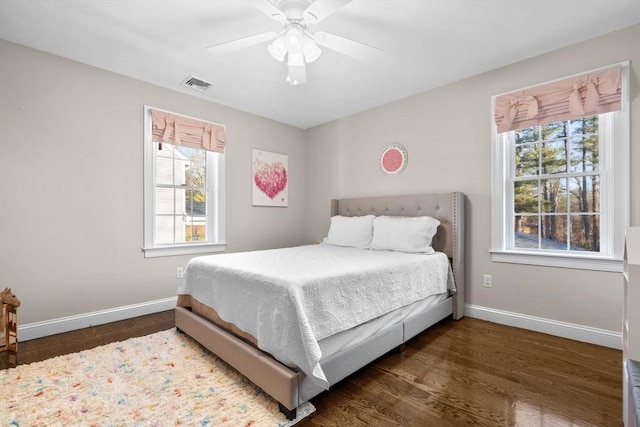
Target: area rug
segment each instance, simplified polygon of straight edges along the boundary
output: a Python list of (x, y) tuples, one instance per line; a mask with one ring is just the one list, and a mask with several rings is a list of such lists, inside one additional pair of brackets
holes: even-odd
[(5, 370), (0, 373), (0, 412), (3, 426), (178, 426), (263, 426), (284, 427), (294, 424), (314, 411), (314, 406), (307, 402), (298, 409), (298, 419), (290, 421), (278, 410), (278, 403), (240, 374), (187, 336), (174, 329), (132, 339)]

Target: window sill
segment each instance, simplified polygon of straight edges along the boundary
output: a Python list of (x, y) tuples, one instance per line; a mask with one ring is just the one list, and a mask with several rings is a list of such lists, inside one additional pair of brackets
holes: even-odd
[(560, 254), (502, 250), (491, 250), (492, 257), (492, 261), (497, 262), (521, 264), (545, 266), (553, 267), (590, 270), (614, 272), (623, 272), (623, 260), (607, 257), (587, 255), (570, 255)]
[(175, 245), (169, 246), (165, 246), (146, 248), (142, 248), (146, 258), (170, 256), (192, 255), (218, 252), (222, 252), (226, 250), (226, 243), (210, 243), (205, 244)]

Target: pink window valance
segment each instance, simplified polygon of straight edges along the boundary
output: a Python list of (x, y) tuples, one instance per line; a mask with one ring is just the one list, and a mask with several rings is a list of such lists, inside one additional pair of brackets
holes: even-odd
[(495, 102), (495, 120), (498, 133), (559, 121), (616, 111), (621, 109), (622, 78), (621, 76), (622, 68), (619, 64), (612, 67), (573, 77), (552, 82), (496, 97)]
[(152, 133), (153, 142), (166, 143), (217, 152), (224, 153), (225, 143), (226, 139), (224, 126), (185, 117), (157, 110), (151, 109)]

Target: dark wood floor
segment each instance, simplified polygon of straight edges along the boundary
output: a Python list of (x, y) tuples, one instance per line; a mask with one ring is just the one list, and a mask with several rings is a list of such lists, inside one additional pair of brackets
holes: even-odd
[[(445, 320), (409, 342), (403, 354), (391, 353), (379, 359), (312, 400), (318, 410), (298, 427), (401, 426), (622, 426), (622, 364), (620, 351), (464, 317), (461, 321)], [(24, 342), (19, 345), (18, 364), (34, 362), (58, 355), (82, 350), (111, 342), (173, 328), (173, 310), (160, 313)]]

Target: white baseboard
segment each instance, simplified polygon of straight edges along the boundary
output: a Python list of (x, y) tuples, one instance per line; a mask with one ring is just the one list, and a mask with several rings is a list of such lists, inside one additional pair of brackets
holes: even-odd
[(617, 349), (622, 349), (622, 336), (621, 332), (612, 331), (590, 327), (543, 318), (468, 304), (465, 304), (465, 314), (468, 316), (492, 322), (539, 332), (571, 339)]
[(169, 298), (98, 311), (33, 323), (18, 326), (18, 335), (20, 342), (42, 337), (117, 321), (173, 309), (176, 305), (177, 296)]
[[(465, 304), (465, 312), (467, 316), (515, 327), (531, 330), (617, 349), (622, 349), (622, 336), (620, 332), (611, 331), (532, 316), (469, 304)], [(20, 341), (27, 341), (33, 339), (135, 317), (173, 309), (176, 305), (176, 297), (169, 298), (93, 312), (23, 325), (18, 327), (18, 334)]]

